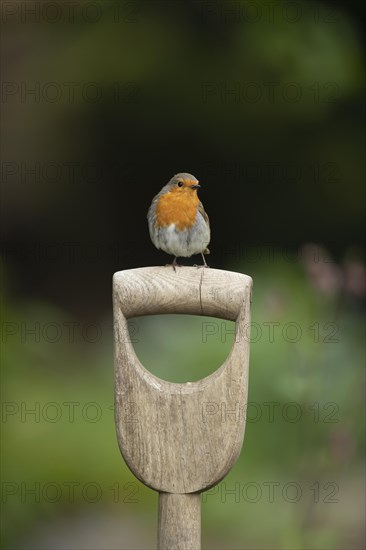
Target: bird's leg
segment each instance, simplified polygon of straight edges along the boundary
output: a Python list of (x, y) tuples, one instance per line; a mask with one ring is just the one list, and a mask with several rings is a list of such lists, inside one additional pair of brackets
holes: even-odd
[(177, 263), (177, 256), (175, 256), (173, 262), (170, 264), (165, 264), (165, 267), (173, 267), (173, 270), (176, 271), (176, 267), (180, 267)]
[(202, 251), (201, 253), (202, 257), (204, 264), (203, 262), (203, 267), (207, 268), (209, 267), (205, 259), (204, 253)]
[(201, 268), (199, 267), (209, 268), (209, 267), (205, 259), (203, 252), (201, 252), (202, 258), (204, 263), (202, 264), (204, 265), (194, 264), (193, 267)]

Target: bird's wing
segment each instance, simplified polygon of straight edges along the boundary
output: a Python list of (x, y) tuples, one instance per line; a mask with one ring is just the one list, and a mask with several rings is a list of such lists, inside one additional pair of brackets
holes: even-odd
[(201, 202), (199, 202), (198, 207), (198, 211), (202, 216), (205, 221), (210, 228), (210, 226), (209, 218)]
[(149, 221), (154, 222), (155, 222), (156, 218), (156, 214), (154, 206), (155, 206), (158, 201), (160, 197), (161, 193), (157, 193), (153, 198), (147, 213), (147, 217)]
[(160, 191), (159, 193), (154, 196), (152, 200), (151, 205), (158, 201), (159, 197), (160, 199), (161, 193)]

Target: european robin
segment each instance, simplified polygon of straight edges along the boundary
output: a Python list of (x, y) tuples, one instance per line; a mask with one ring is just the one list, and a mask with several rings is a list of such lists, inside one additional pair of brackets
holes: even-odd
[(200, 187), (198, 180), (192, 175), (188, 173), (177, 173), (169, 181), (153, 199), (147, 214), (150, 236), (154, 245), (168, 254), (173, 255), (174, 259), (172, 265), (175, 271), (177, 263), (177, 257), (190, 257), (195, 254), (201, 254), (203, 259), (204, 267), (208, 267), (204, 255), (210, 253), (207, 247), (210, 241), (210, 227), (208, 215), (198, 197), (197, 191)]

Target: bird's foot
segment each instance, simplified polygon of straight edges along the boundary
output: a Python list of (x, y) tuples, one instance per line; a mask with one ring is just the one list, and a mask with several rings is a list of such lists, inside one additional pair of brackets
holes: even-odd
[(175, 272), (177, 267), (181, 267), (181, 266), (177, 264), (177, 258), (176, 256), (171, 264), (166, 264), (165, 267), (173, 267), (173, 269)]
[(193, 267), (200, 268), (210, 268), (210, 266), (206, 263), (204, 264), (193, 264)]

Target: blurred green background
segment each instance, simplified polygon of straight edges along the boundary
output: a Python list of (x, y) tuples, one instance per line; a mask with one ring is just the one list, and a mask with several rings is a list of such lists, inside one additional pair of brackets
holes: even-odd
[[(178, 171), (191, 171), (201, 182), (200, 196), (212, 220), (211, 267), (243, 272), (254, 278), (249, 397), (243, 453), (226, 479), (202, 498), (202, 547), (209, 549), (357, 550), (365, 546), (364, 456), (365, 400), (364, 353), (365, 264), (364, 259), (364, 59), (361, 47), (362, 5), (355, 2), (177, 1), (32, 2), (2, 2), (2, 264), (2, 548), (7, 549), (139, 549), (156, 547), (157, 495), (135, 480), (120, 456), (114, 431), (111, 281), (113, 272), (134, 267), (165, 264), (169, 259), (150, 244), (145, 215), (153, 195)], [(232, 343), (231, 323), (192, 317), (152, 317), (131, 321), (131, 337), (138, 355), (151, 372), (171, 381), (197, 380), (213, 371), (225, 358)]]

